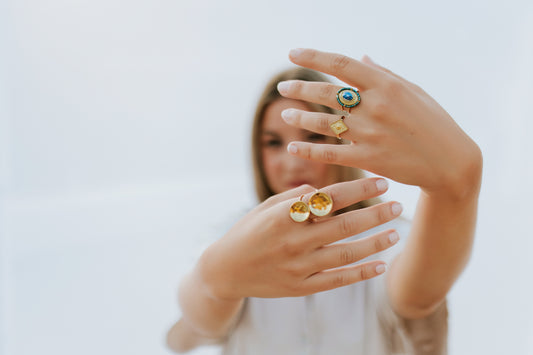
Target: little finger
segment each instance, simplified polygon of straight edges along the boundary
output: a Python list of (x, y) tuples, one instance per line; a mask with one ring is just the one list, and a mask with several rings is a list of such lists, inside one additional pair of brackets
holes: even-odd
[(385, 250), (394, 245), (399, 241), (399, 234), (395, 231), (390, 229), (362, 239), (344, 243), (331, 244), (320, 248), (312, 255), (313, 267), (316, 272), (348, 265), (363, 259), (378, 252)]
[(369, 262), (342, 268), (322, 271), (309, 276), (302, 284), (302, 286), (308, 295), (309, 294), (334, 289), (340, 287), (345, 286), (369, 279), (384, 273), (386, 270), (386, 264), (381, 261), (372, 261)]

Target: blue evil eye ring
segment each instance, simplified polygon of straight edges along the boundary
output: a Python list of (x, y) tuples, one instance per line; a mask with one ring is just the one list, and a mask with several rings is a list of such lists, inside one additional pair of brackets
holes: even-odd
[(348, 87), (344, 87), (346, 88), (342, 88), (336, 93), (337, 100), (341, 107), (346, 108), (349, 110), (353, 107), (357, 106), (361, 101), (361, 97), (358, 90)]

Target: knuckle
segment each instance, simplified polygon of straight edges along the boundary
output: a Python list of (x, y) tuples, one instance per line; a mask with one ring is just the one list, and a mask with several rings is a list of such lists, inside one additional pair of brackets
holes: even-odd
[(329, 127), (330, 125), (327, 119), (323, 118), (321, 118), (317, 120), (317, 128), (321, 131), (325, 131), (329, 130)]
[(361, 267), (360, 270), (360, 274), (361, 280), (367, 280), (372, 277), (371, 276), (367, 267)]
[(341, 287), (346, 285), (350, 282), (349, 281), (347, 277), (343, 272), (339, 273), (333, 278), (332, 283), (332, 287), (335, 288)]
[(312, 160), (312, 149), (311, 147), (307, 147), (306, 150), (305, 155), (306, 159), (311, 160)]
[(334, 95), (334, 91), (335, 89), (333, 85), (329, 84), (325, 85), (321, 85), (319, 92), (319, 98), (324, 99), (329, 99)]
[[(305, 267), (299, 263), (294, 262), (289, 264), (285, 266), (285, 272), (293, 279), (297, 280), (303, 278), (301, 277), (305, 275)], [(294, 281), (293, 284), (297, 284)]]
[(339, 252), (339, 258), (342, 265), (345, 265), (350, 264), (356, 261), (356, 254), (354, 250), (348, 247), (342, 247)]
[(296, 296), (300, 295), (301, 291), (301, 286), (299, 282), (295, 282), (294, 280), (290, 279), (285, 283), (285, 288), (289, 296)]
[(336, 55), (333, 59), (331, 66), (333, 70), (342, 70), (346, 68), (350, 61), (350, 58), (346, 56), (342, 55)]
[(280, 246), (282, 251), (284, 255), (286, 255), (290, 257), (293, 257), (300, 254), (301, 249), (300, 245), (292, 240), (286, 240)]
[(383, 90), (384, 90), (385, 95), (391, 98), (395, 98), (403, 92), (404, 88), (404, 87), (400, 80), (394, 79), (390, 79), (385, 85)]
[(377, 219), (379, 224), (382, 224), (386, 222), (389, 218), (388, 219), (389, 214), (388, 212), (389, 206), (381, 206), (377, 211)]
[(373, 189), (372, 186), (373, 182), (369, 181), (366, 181), (362, 184), (363, 192), (364, 193), (366, 197), (367, 196), (373, 193)]
[(378, 130), (374, 128), (366, 128), (364, 134), (365, 139), (367, 142), (376, 143), (383, 142), (383, 136), (382, 131)]
[(323, 153), (322, 154), (323, 161), (328, 163), (332, 163), (337, 161), (337, 153), (334, 151), (330, 149), (324, 149)]
[(340, 224), (339, 228), (342, 235), (349, 235), (354, 232), (356, 228), (356, 224), (355, 219), (351, 219), (344, 217), (340, 220)]
[(390, 106), (386, 100), (382, 99), (373, 105), (372, 109), (373, 115), (374, 117), (381, 118), (386, 117), (389, 113), (389, 108)]
[(374, 241), (374, 245), (375, 249), (379, 251), (379, 250), (383, 250), (384, 249), (384, 245), (380, 239), (378, 238), (377, 237)]

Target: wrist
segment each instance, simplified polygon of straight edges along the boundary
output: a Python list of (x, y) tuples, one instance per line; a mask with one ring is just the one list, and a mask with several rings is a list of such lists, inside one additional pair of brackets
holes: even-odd
[(473, 197), (477, 198), (481, 186), (483, 159), (481, 151), (476, 144), (472, 141), (472, 147), (469, 151), (465, 151), (461, 159), (457, 159), (452, 169), (448, 169), (442, 176), (441, 182), (438, 186), (430, 187), (421, 187), (422, 192), (427, 196), (459, 202)]
[(205, 296), (215, 302), (222, 303), (239, 303), (243, 298), (234, 292), (239, 288), (232, 286), (230, 275), (219, 265), (224, 263), (217, 263), (215, 256), (212, 254), (210, 246), (202, 255), (200, 259), (191, 273), (191, 276), (196, 280), (197, 286)]

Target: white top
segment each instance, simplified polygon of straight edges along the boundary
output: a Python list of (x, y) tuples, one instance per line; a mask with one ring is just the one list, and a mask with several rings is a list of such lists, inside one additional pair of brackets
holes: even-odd
[[(447, 322), (447, 311), (445, 303), (432, 315), (420, 320), (404, 320), (392, 310), (386, 292), (385, 276), (381, 275), (370, 280), (304, 297), (268, 299), (258, 298), (248, 298), (243, 309), (240, 319), (223, 346), (223, 355), (238, 355), (249, 354), (258, 355), (289, 354), (330, 355), (353, 354), (446, 354)], [(407, 237), (410, 225), (407, 221), (400, 219), (395, 220), (348, 239), (355, 240), (389, 228), (395, 228), (403, 238)], [(390, 263), (401, 249), (401, 245), (397, 245), (366, 260), (379, 259)]]

